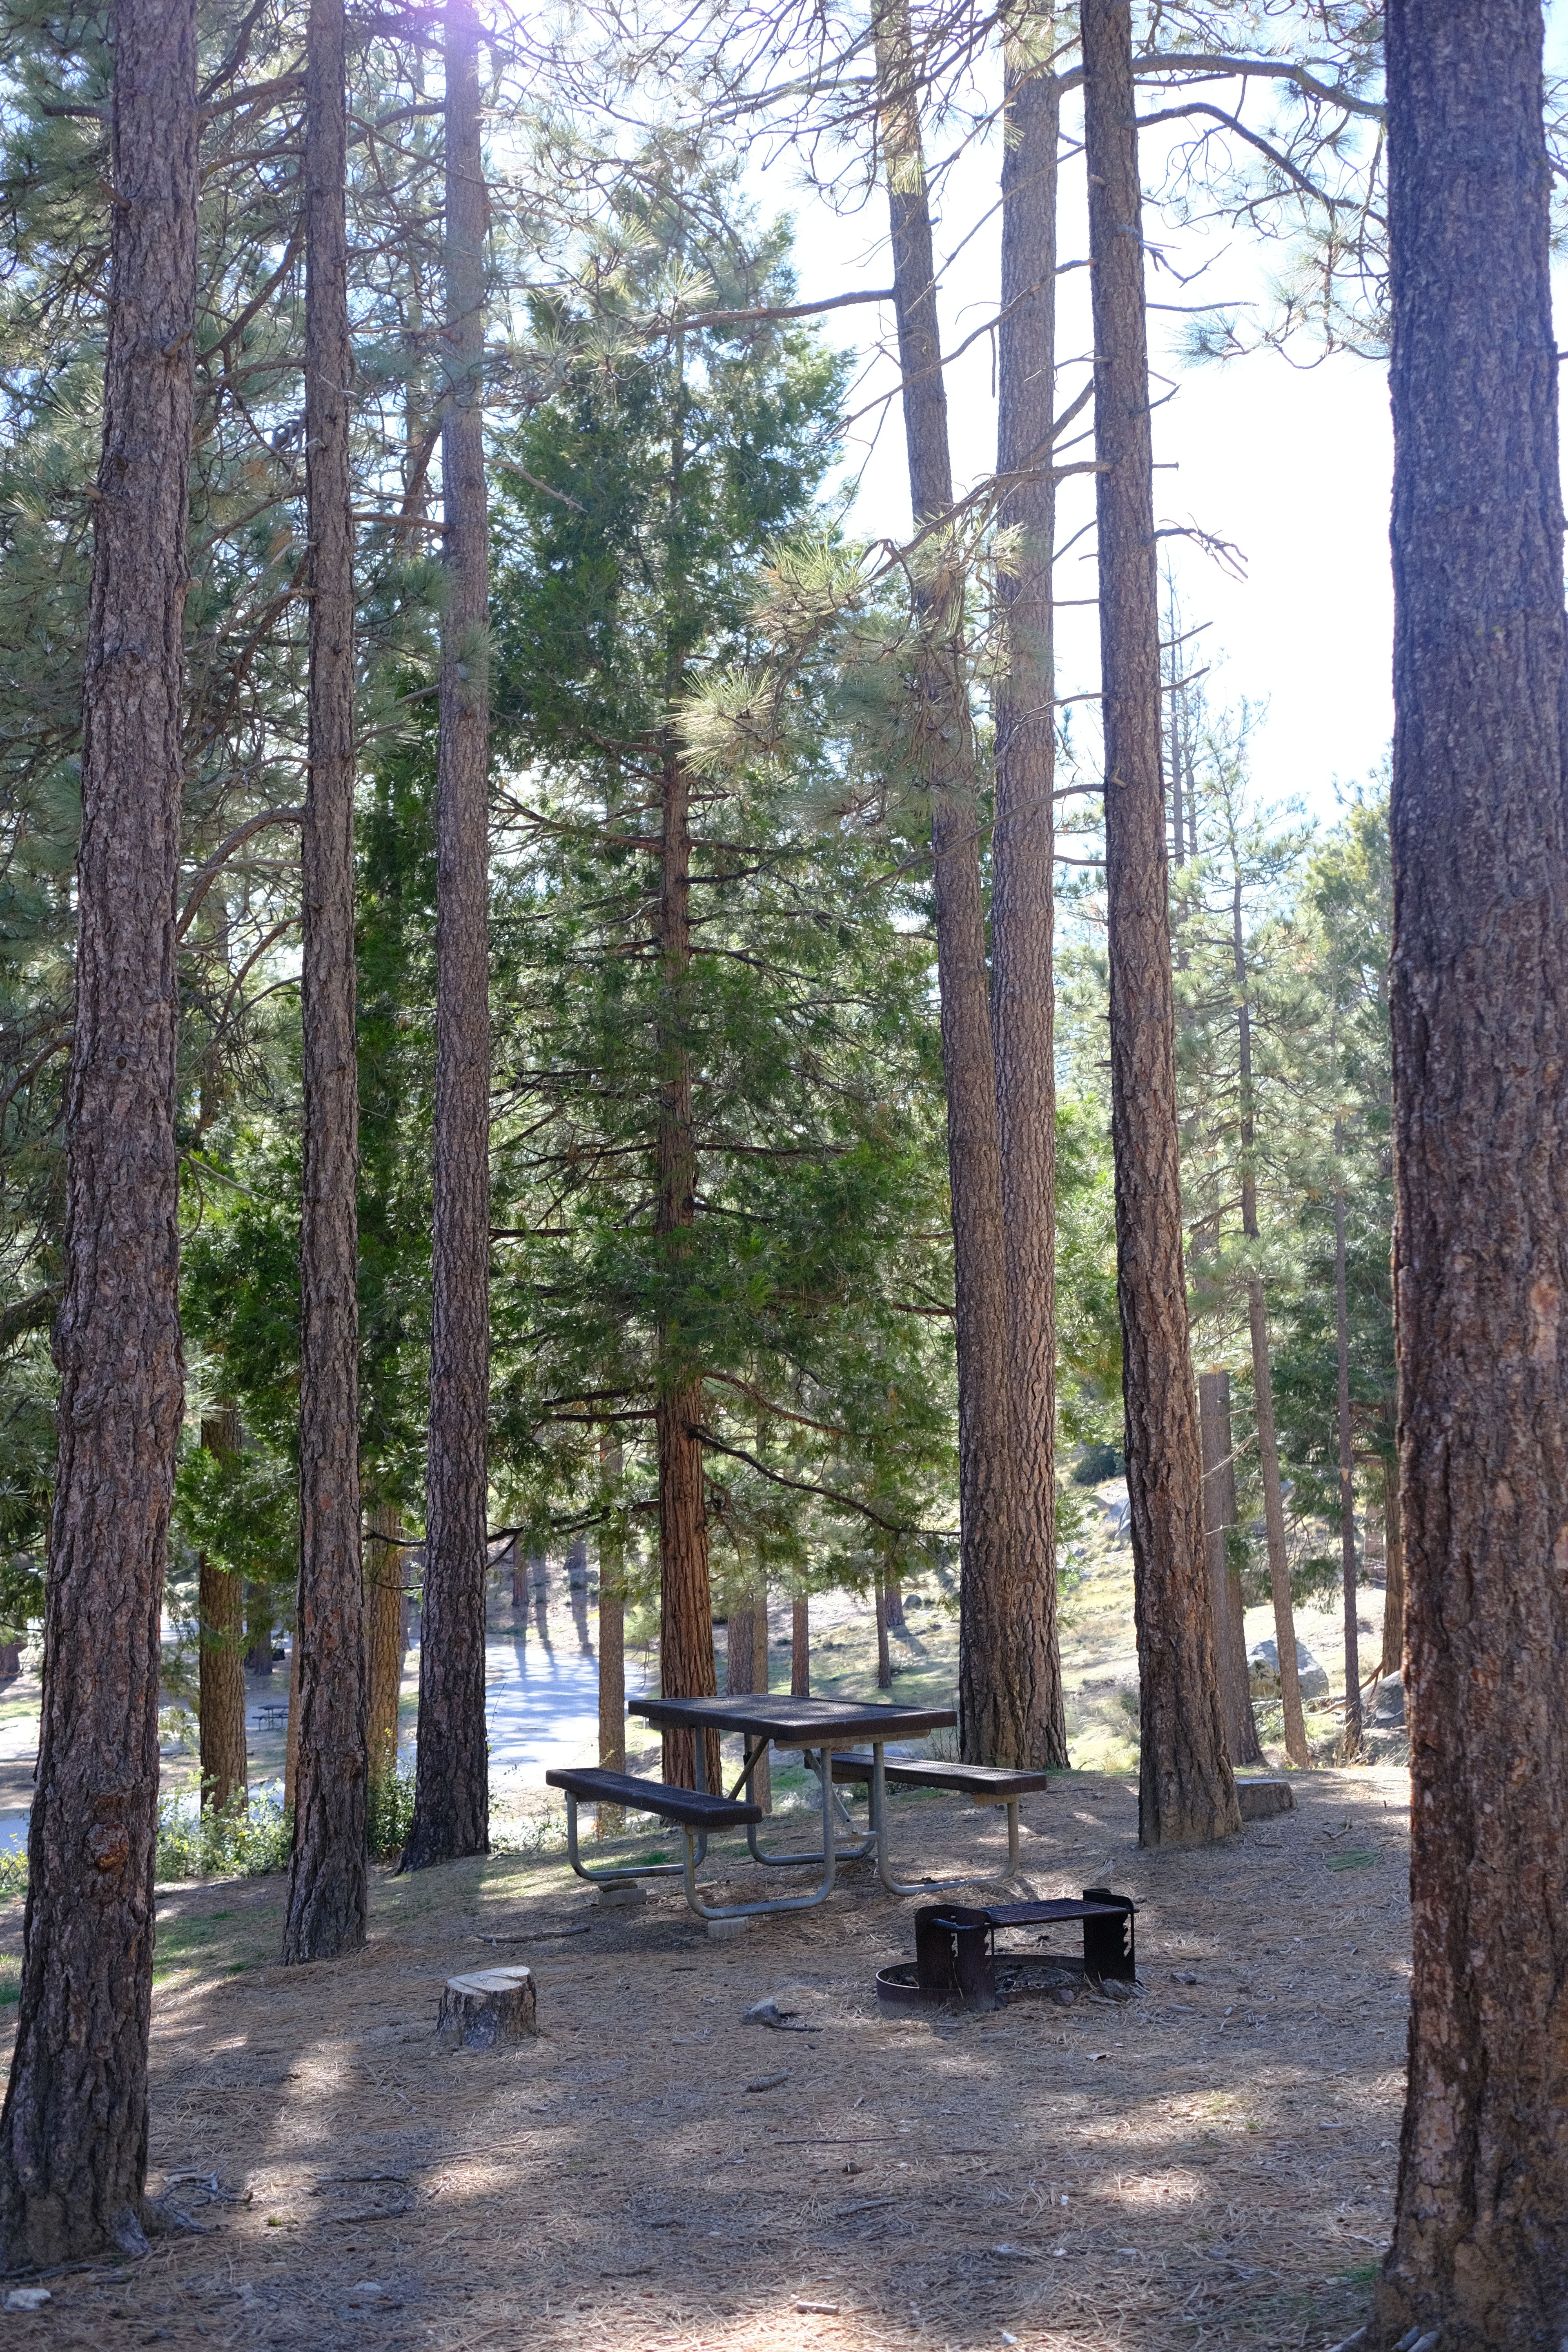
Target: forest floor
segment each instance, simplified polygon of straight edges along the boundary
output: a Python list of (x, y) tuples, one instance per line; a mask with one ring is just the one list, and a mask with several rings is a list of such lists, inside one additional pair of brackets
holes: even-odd
[[(349, 1960), (279, 1969), (280, 1877), (162, 1888), (153, 2025), (152, 2182), (209, 2233), (160, 2236), (146, 2262), (58, 2274), (38, 2315), (6, 2314), (7, 2342), (28, 2347), (626, 2347), (626, 2352), (869, 2352), (876, 2347), (1025, 2347), (1026, 2352), (1320, 2352), (1359, 2325), (1387, 2231), (1402, 2091), (1407, 1971), (1405, 1775), (1386, 1766), (1296, 1776), (1297, 1811), (1211, 1851), (1147, 1854), (1137, 1848), (1135, 1788), (1120, 1775), (1074, 1772), (1026, 1806), (1026, 1876), (1041, 1895), (1106, 1883), (1135, 1897), (1142, 1997), (1123, 2008), (1086, 1994), (1068, 2011), (1023, 2002), (989, 2018), (879, 2014), (873, 1972), (910, 1949), (911, 1910), (856, 1865), (826, 1907), (712, 1941), (676, 1895), (605, 1911), (556, 1857), (502, 1855), (399, 1878), (374, 1873), (370, 1942)], [(507, 1960), (536, 1970), (540, 2036), (502, 2054), (439, 2050), (431, 2032), (445, 1977)], [(896, 1801), (903, 1857), (934, 1872), (995, 1865), (1002, 1816), (913, 1795)], [(742, 2016), (767, 1994), (816, 2032), (768, 2032)], [(719, 1883), (739, 1896), (761, 1877), (740, 1849), (719, 1851)], [(20, 1950), (21, 1904), (0, 1910), (0, 1952)]]

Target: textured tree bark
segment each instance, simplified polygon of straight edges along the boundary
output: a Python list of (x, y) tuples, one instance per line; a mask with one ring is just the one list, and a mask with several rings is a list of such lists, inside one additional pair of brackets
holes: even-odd
[[(690, 782), (673, 727), (668, 727), (662, 745), (659, 870), (657, 917), (662, 992), (656, 1042), (658, 1073), (656, 1234), (664, 1241), (672, 1276), (688, 1260), (695, 1215), (698, 1167), (693, 1114), (690, 1018)], [(656, 1424), (659, 1494), (661, 1695), (687, 1696), (714, 1696), (716, 1678), (702, 1442), (703, 1391), (700, 1376), (675, 1358), (668, 1324), (660, 1324), (656, 1336), (659, 1366)], [(663, 1777), (676, 1786), (695, 1784), (694, 1735), (666, 1731), (662, 1738)], [(671, 549), (675, 549), (684, 488), (684, 415), (679, 400), (668, 478)], [(672, 702), (684, 676), (685, 650), (678, 618), (671, 614), (666, 646), (667, 688)], [(704, 1734), (707, 1787), (720, 1787), (720, 1738)]]
[[(598, 1759), (600, 1768), (619, 1772), (626, 1771), (626, 1728), (624, 1546), (617, 1530), (601, 1529), (598, 1545), (597, 1645), (598, 1651)], [(599, 1838), (621, 1834), (625, 1825), (624, 1808), (599, 1806), (595, 1814), (595, 1833)], [(606, 1469), (613, 1476), (620, 1471), (620, 1447), (607, 1444), (603, 1451)]]
[(1199, 1375), (1200, 1428), (1204, 1475), (1203, 1491), (1204, 1540), (1215, 1633), (1216, 1660), (1228, 1752), (1234, 1767), (1264, 1761), (1251, 1703), (1240, 1578), (1226, 1560), (1226, 1531), (1237, 1522), (1229, 1373), (1218, 1370)]
[(442, 635), (437, 797), (437, 1038), (432, 1265), (432, 1348), (426, 1494), (426, 1554), (415, 1809), (402, 1867), (412, 1869), (489, 1850), (489, 1769), (485, 1712), (488, 1461), (490, 1055), (488, 941), (488, 517), (483, 442), (484, 241), (487, 205), (480, 143), (478, 18), (465, 0), (448, 6), (446, 37), (446, 398), (441, 433), (447, 599)]
[(1280, 1675), (1284, 1742), (1289, 1762), (1300, 1769), (1310, 1764), (1300, 1691), (1293, 1605), (1286, 1549), (1282, 1485), (1273, 1402), (1270, 1351), (1265, 1294), (1261, 1280), (1254, 1274), (1248, 1281), (1249, 1326), (1271, 1598)]
[(1405, 1581), (1397, 1466), (1384, 1465), (1384, 1554), (1385, 1583), (1381, 1673), (1386, 1675), (1404, 1675)]
[(888, 1689), (891, 1687), (892, 1676), (887, 1612), (886, 1587), (882, 1579), (879, 1574), (874, 1586), (874, 1603), (877, 1651), (877, 1682), (879, 1688)]
[(245, 1671), (250, 1675), (270, 1677), (273, 1672), (273, 1620), (271, 1597), (265, 1585), (252, 1584), (246, 1589), (246, 1638), (247, 1645), (244, 1661)]
[(792, 1601), (791, 1696), (810, 1696), (809, 1598), (804, 1595), (795, 1595)]
[(738, 1602), (731, 1608), (727, 1623), (726, 1652), (726, 1694), (731, 1695), (749, 1694), (753, 1690), (752, 1670), (753, 1625), (752, 1610), (748, 1603)]
[(1064, 1765), (1068, 1762), (1057, 1622), (1056, 1559), (1054, 904), (1054, 675), (1052, 578), (1056, 521), (1052, 456), (1059, 89), (1054, 75), (1019, 49), (1019, 38), (1047, 20), (1028, 5), (1019, 11), (1007, 60), (1002, 170), (1001, 317), (997, 338), (999, 523), (1022, 533), (1016, 568), (1002, 577), (1008, 670), (995, 704), (994, 814), (992, 851), (991, 980), (1010, 1360), (1014, 1515), (1012, 1671), (1023, 1702), (1016, 1734), (1019, 1762)]
[[(927, 548), (915, 589), (920, 637), (912, 680), (917, 751), (931, 798), (938, 965), (955, 1280), (962, 1559), (959, 1704), (963, 1756), (970, 1761), (1022, 1765), (1052, 1760), (1039, 1747), (1034, 1656), (1018, 1652), (1018, 1629), (1040, 1605), (1037, 1591), (1021, 1591), (1014, 1530), (1009, 1339), (998, 1119), (980, 863), (978, 782), (963, 652), (962, 588)], [(911, 507), (917, 527), (942, 526), (952, 505), (945, 391), (941, 363), (931, 229), (907, 0), (882, 0), (874, 12), (880, 137), (889, 187), (894, 289)]]
[[(200, 1800), (202, 1810), (222, 1810), (237, 1798), (244, 1811), (247, 1798), (242, 1588), (240, 1577), (219, 1568), (204, 1554), (198, 1567)], [(240, 1451), (241, 1433), (238, 1412), (230, 1406), (202, 1421), (202, 1445), (217, 1458), (232, 1458)]]
[(367, 1782), (372, 1785), (391, 1779), (397, 1769), (398, 1715), (404, 1657), (402, 1633), (404, 1559), (399, 1515), (395, 1507), (378, 1503), (370, 1513), (364, 1562), (367, 1697)]
[(1142, 1701), (1140, 1839), (1146, 1845), (1202, 1843), (1238, 1830), (1240, 1817), (1224, 1738), (1202, 1538), (1200, 1474), (1183, 1260), (1167, 849), (1161, 769), (1160, 666), (1142, 243), (1128, 0), (1085, 0), (1081, 13), (1093, 308), (1102, 669), (1112, 1125), (1128, 1471)]
[(901, 1632), (907, 1628), (901, 1590), (895, 1572), (890, 1572), (884, 1580), (884, 1589), (887, 1620), (889, 1629)]
[[(660, 1690), (664, 1696), (713, 1696), (716, 1686), (701, 1430), (703, 1403), (701, 1381), (679, 1377), (657, 1397), (656, 1416), (659, 1496), (660, 1580)], [(689, 778), (672, 747), (665, 759), (659, 921), (668, 1007), (659, 1041), (661, 1076), (657, 1157), (659, 1192), (655, 1227), (679, 1257), (695, 1215), (696, 1159), (691, 1117), (691, 1065), (684, 1033), (684, 985), (690, 965)], [(664, 1778), (674, 1785), (692, 1786), (696, 1776), (693, 1734), (666, 1731), (662, 1740)], [(708, 1733), (705, 1766), (709, 1789), (720, 1786), (718, 1735)]]
[(196, 40), (192, 0), (117, 0), (114, 15), (110, 293), (84, 695), (75, 1023), (68, 1097), (65, 1290), (54, 1341), (62, 1384), (45, 1626), (44, 1691), (16, 2040), (0, 2126), (0, 2265), (47, 2267), (116, 2248), (141, 2254), (148, 2127), (147, 2057), (153, 1961), (160, 1612), (184, 1379), (177, 1314), (176, 989), (174, 929), (182, 790), (181, 698), (197, 223)]
[[(710, 1696), (717, 1693), (701, 1441), (702, 1389), (700, 1381), (682, 1381), (661, 1395), (658, 1402), (661, 1570), (660, 1690), (663, 1696)], [(666, 1731), (663, 1736), (663, 1770), (666, 1780), (677, 1786), (694, 1786), (695, 1762), (693, 1734)], [(721, 1785), (718, 1733), (705, 1733), (707, 1786), (713, 1790)]]
[[(752, 1687), (758, 1693), (766, 1694), (770, 1687), (769, 1635), (766, 1578), (759, 1575), (755, 1591), (752, 1644)], [(771, 1769), (771, 1751), (764, 1749), (749, 1782), (749, 1794), (767, 1815), (772, 1812)]]
[(297, 1626), (290, 1642), (289, 1706), (286, 1733), (284, 1801), (286, 1813), (293, 1814), (296, 1806), (299, 1747), (300, 1698), (300, 1642)]
[[(1255, 1249), (1248, 1275), (1248, 1311), (1261, 1478), (1264, 1492), (1266, 1542), (1279, 1668), (1284, 1740), (1289, 1762), (1303, 1769), (1311, 1762), (1305, 1730), (1285, 1533), (1283, 1498), (1273, 1402), (1271, 1362), (1266, 1297)], [(1244, 1236), (1255, 1245), (1259, 1240), (1255, 1164), (1255, 1116), (1249, 976), (1244, 932), (1240, 865), (1233, 845), (1233, 963), (1237, 987), (1240, 1102), (1241, 1202)]]
[(1394, 0), (1386, 17), (1393, 339), (1394, 653), (1393, 1017), (1396, 1193), (1394, 1270), (1413, 1788), (1413, 1969), (1408, 2087), (1392, 2244), (1378, 2295), (1373, 2342), (1389, 2346), (1413, 2326), (1474, 2352), (1558, 2347), (1568, 2334), (1568, 1138), (1563, 1109), (1568, 1041), (1568, 828), (1562, 505), (1539, 0), (1460, 9), (1442, 0)]
[[(1335, 1228), (1338, 1474), (1342, 1551), (1342, 1574), (1346, 1690), (1342, 1752), (1347, 1760), (1360, 1751), (1363, 1731), (1357, 1615), (1358, 1567), (1354, 1528), (1353, 1443), (1351, 1411), (1344, 1192), (1342, 1185), (1335, 1190)], [(1336, 1121), (1336, 1154), (1343, 1148), (1341, 1130)]]
[(295, 1640), (299, 1661), (294, 1836), (282, 1946), (286, 1964), (334, 1957), (363, 1943), (366, 1910), (364, 1648), (358, 1454), (357, 1150), (353, 815), (353, 540), (350, 507), (350, 345), (346, 276), (344, 24), (342, 0), (311, 0), (308, 31), (304, 173), (307, 254), (305, 416), (310, 541), (309, 772), (302, 837), (304, 1167), (301, 1228), (300, 1569)]

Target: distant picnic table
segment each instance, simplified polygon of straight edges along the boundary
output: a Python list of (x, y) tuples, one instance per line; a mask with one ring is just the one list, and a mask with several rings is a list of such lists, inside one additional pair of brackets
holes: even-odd
[[(875, 1853), (880, 1879), (890, 1894), (928, 1895), (937, 1885), (984, 1884), (976, 1879), (900, 1881), (894, 1874), (889, 1832), (888, 1787), (909, 1786), (953, 1791), (1007, 1810), (1010, 1856), (997, 1881), (1016, 1875), (1019, 1866), (1017, 1808), (1020, 1797), (1049, 1785), (1047, 1773), (918, 1759), (887, 1761), (886, 1746), (956, 1726), (953, 1709), (884, 1702), (752, 1695), (721, 1697), (641, 1697), (627, 1706), (655, 1728), (740, 1734), (743, 1746), (743, 1769), (729, 1794), (706, 1789), (705, 1739), (695, 1737), (695, 1790), (594, 1768), (552, 1769), (545, 1776), (567, 1799), (569, 1860), (579, 1876), (605, 1885), (647, 1876), (680, 1875), (691, 1910), (709, 1922), (795, 1911), (824, 1904), (833, 1891), (840, 1863)], [(768, 1746), (800, 1749), (820, 1782), (821, 1844), (806, 1850), (765, 1850), (757, 1837), (763, 1810), (744, 1793)], [(686, 1849), (683, 1864), (589, 1869), (578, 1854), (577, 1803), (611, 1804), (653, 1813), (682, 1830)], [(743, 1827), (752, 1860), (765, 1869), (817, 1869), (819, 1882), (808, 1892), (726, 1906), (705, 1903), (696, 1879), (711, 1833)], [(850, 1817), (838, 1792), (847, 1786), (867, 1790), (868, 1819), (864, 1828)]]

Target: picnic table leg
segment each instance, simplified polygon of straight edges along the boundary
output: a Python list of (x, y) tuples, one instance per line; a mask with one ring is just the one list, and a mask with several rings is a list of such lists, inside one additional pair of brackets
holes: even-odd
[[(577, 1816), (578, 1799), (569, 1791), (565, 1795), (567, 1817), (567, 1850), (570, 1865), (579, 1877), (595, 1885), (626, 1885), (646, 1876), (681, 1876), (687, 1866), (683, 1864), (627, 1864), (591, 1870), (580, 1860)], [(688, 1833), (689, 1860), (700, 1864), (706, 1855), (707, 1832), (699, 1837), (695, 1857), (690, 1856), (691, 1836)]]
[[(826, 1847), (821, 1851), (769, 1853), (760, 1846), (758, 1825), (751, 1822), (745, 1831), (752, 1859), (762, 1867), (795, 1868), (826, 1861)], [(858, 1860), (874, 1852), (876, 1843), (874, 1833), (861, 1836), (856, 1832), (854, 1823), (840, 1804), (840, 1821), (852, 1842), (836, 1841), (837, 1858), (842, 1860)], [(753, 1757), (748, 1764), (747, 1772), (731, 1793), (736, 1794), (756, 1760)], [(804, 1750), (808, 1765), (812, 1751)], [(766, 1742), (756, 1752), (760, 1756)]]
[(834, 1792), (831, 1777), (831, 1750), (822, 1750), (823, 1769), (823, 1875), (820, 1885), (812, 1893), (729, 1906), (710, 1906), (702, 1902), (696, 1880), (692, 1833), (688, 1830), (684, 1890), (689, 1908), (707, 1922), (790, 1912), (825, 1904), (835, 1885), (837, 1854), (834, 1832)]
[(1008, 1825), (1008, 1862), (1003, 1871), (988, 1874), (973, 1874), (941, 1880), (926, 1878), (917, 1882), (901, 1882), (894, 1878), (888, 1834), (887, 1790), (883, 1743), (872, 1742), (873, 1769), (871, 1792), (873, 1832), (876, 1839), (879, 1878), (888, 1892), (900, 1895), (921, 1895), (954, 1888), (1002, 1884), (1016, 1877), (1021, 1867), (1017, 1799), (1005, 1803)]

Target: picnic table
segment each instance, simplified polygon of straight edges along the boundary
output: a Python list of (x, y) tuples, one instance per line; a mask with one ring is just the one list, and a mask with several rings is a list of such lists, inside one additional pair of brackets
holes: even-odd
[[(934, 1887), (979, 1884), (973, 1875), (948, 1881), (901, 1882), (893, 1873), (886, 1793), (889, 1783), (957, 1790), (982, 1803), (1005, 1805), (1009, 1826), (1009, 1864), (994, 1877), (1010, 1878), (1018, 1871), (1018, 1797), (1048, 1784), (1047, 1774), (921, 1759), (887, 1761), (886, 1747), (957, 1724), (953, 1709), (906, 1704), (749, 1694), (724, 1697), (642, 1697), (627, 1705), (654, 1728), (692, 1731), (697, 1786), (693, 1790), (596, 1769), (550, 1770), (545, 1780), (567, 1794), (569, 1860), (579, 1877), (611, 1884), (644, 1876), (681, 1875), (690, 1909), (709, 1922), (801, 1910), (825, 1903), (833, 1891), (839, 1863), (875, 1853), (880, 1879), (890, 1894), (929, 1895)], [(802, 1750), (820, 1783), (821, 1843), (807, 1850), (767, 1851), (757, 1837), (763, 1810), (744, 1793), (768, 1746)], [(686, 1847), (684, 1863), (643, 1865), (640, 1869), (593, 1870), (582, 1863), (577, 1847), (577, 1802), (612, 1803), (655, 1813), (682, 1830)], [(706, 1904), (696, 1882), (710, 1832), (742, 1827), (752, 1860), (766, 1869), (817, 1869), (818, 1883), (807, 1892), (729, 1906)], [(729, 1794), (706, 1788), (705, 1731), (741, 1735), (743, 1769)], [(869, 1822), (863, 1829), (850, 1818), (837, 1792), (845, 1785), (867, 1788)]]

